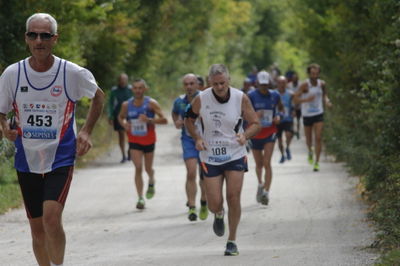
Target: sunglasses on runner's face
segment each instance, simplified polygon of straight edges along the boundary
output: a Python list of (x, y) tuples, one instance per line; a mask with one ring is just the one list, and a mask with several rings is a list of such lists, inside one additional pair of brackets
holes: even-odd
[(40, 39), (43, 40), (49, 40), (55, 35), (53, 34), (44, 32), (40, 33), (34, 32), (27, 32), (26, 35), (27, 36), (29, 40), (36, 40), (40, 35)]

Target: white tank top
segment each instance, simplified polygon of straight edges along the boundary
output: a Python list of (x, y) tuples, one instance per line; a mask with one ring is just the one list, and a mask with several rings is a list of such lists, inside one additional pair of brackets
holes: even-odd
[(34, 81), (27, 78), (31, 70), (27, 60), (20, 61), (21, 68), (21, 72), (19, 76), (19, 83), (15, 96), (14, 106), (20, 121), (21, 138), (23, 150), (30, 172), (37, 173), (43, 173), (50, 172), (55, 159), (58, 146), (69, 128), (72, 126), (75, 134), (76, 132), (74, 116), (75, 103), (68, 98), (64, 80), (65, 67), (66, 61), (56, 58), (53, 66), (49, 71), (56, 72), (54, 80), (49, 80), (45, 87), (35, 87)]
[(201, 108), (200, 109), (200, 116), (202, 120), (202, 129), (200, 134), (205, 143), (206, 150), (200, 151), (200, 160), (205, 163), (215, 165), (219, 165), (242, 158), (246, 155), (246, 150), (245, 146), (238, 143), (236, 134), (244, 132), (243, 131), (241, 112), (243, 92), (234, 88), (230, 88), (230, 99), (225, 103), (220, 103), (215, 97), (212, 92), (212, 88), (208, 88), (200, 93)]
[(323, 91), (321, 85), (321, 80), (317, 79), (317, 85), (315, 86), (312, 85), (309, 79), (307, 79), (308, 91), (307, 93), (303, 93), (301, 96), (302, 99), (304, 99), (314, 95), (316, 96), (313, 101), (309, 102), (303, 102), (301, 105), (301, 110), (302, 116), (307, 117), (309, 117), (319, 115), (323, 113)]

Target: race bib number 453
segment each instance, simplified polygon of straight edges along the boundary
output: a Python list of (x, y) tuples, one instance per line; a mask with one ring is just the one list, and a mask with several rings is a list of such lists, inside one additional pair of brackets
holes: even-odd
[(57, 139), (57, 128), (58, 108), (57, 104), (48, 102), (40, 103), (35, 103), (27, 103), (23, 104), (21, 115), (22, 119), (22, 124), (23, 138), (32, 139)]

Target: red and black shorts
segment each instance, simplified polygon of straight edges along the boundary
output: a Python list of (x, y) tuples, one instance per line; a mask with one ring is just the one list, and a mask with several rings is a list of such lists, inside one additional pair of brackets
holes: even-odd
[(49, 200), (56, 201), (64, 206), (69, 190), (73, 174), (73, 166), (64, 166), (56, 169), (50, 172), (43, 174), (30, 173), (17, 171), (18, 179), (24, 201), (26, 211), (29, 219), (41, 217), (43, 214), (43, 202)]

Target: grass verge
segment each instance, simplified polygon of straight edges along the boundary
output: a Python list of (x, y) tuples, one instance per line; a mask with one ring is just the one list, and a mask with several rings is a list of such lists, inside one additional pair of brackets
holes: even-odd
[(22, 198), (19, 186), (18, 184), (1, 184), (0, 187), (0, 214), (2, 214), (13, 208), (19, 207), (22, 203)]

